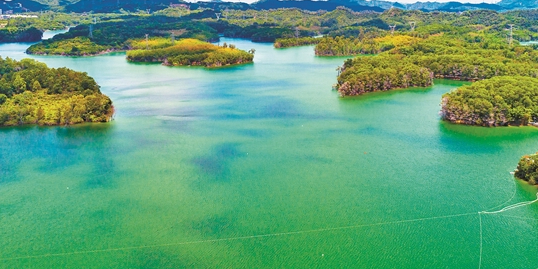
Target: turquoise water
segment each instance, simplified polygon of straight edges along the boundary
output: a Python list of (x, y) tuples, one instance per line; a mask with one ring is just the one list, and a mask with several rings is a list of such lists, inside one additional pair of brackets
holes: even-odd
[[(497, 214), (482, 215), (482, 258), (480, 254), (480, 222), (478, 212), (534, 199), (537, 189), (514, 180), (510, 174), (522, 154), (532, 153), (538, 149), (538, 128), (491, 128), (458, 126), (440, 122), (438, 114), (441, 95), (463, 83), (439, 79), (431, 88), (403, 90), (343, 99), (330, 89), (343, 58), (316, 58), (311, 47), (276, 50), (271, 45), (224, 39), (243, 49), (256, 48), (255, 64), (211, 70), (191, 67), (167, 67), (156, 64), (129, 64), (121, 53), (89, 58), (33, 57), (54, 67), (66, 66), (92, 75), (114, 102), (117, 112), (112, 123), (59, 127), (0, 128), (0, 268), (451, 268), (477, 268), (481, 260), (481, 268), (535, 268), (538, 260), (531, 249), (538, 238), (538, 203)], [(28, 44), (0, 45), (0, 55), (21, 59)]]
[(538, 44), (538, 41), (522, 41), (524, 42), (519, 42), (520, 44), (524, 46)]
[(61, 29), (59, 30), (48, 30), (44, 31), (42, 39), (45, 40), (45, 39), (49, 39), (58, 34), (64, 33), (68, 31), (68, 29)]

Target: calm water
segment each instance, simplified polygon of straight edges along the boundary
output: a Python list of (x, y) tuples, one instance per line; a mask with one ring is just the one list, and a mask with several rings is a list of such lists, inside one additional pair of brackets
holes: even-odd
[(65, 33), (70, 29), (61, 29), (59, 30), (48, 30), (44, 31), (42, 39), (44, 40), (49, 39), (58, 34)]
[(538, 41), (523, 41), (518, 43), (520, 43), (520, 44), (525, 46), (529, 45), (533, 45), (538, 44)]
[[(457, 126), (439, 122), (440, 95), (458, 86), (461, 82), (437, 81), (434, 87), (372, 94), (357, 98), (341, 99), (331, 88), (336, 76), (335, 68), (345, 59), (316, 58), (311, 47), (276, 50), (269, 44), (256, 44), (241, 40), (222, 40), (244, 49), (256, 48), (255, 64), (212, 70), (189, 67), (166, 67), (156, 64), (128, 64), (121, 53), (90, 58), (33, 57), (54, 67), (66, 66), (92, 75), (114, 102), (117, 111), (114, 122), (70, 127), (25, 127), (0, 129), (0, 268), (412, 268), (478, 268), (480, 257), (480, 222), (477, 212), (535, 199), (535, 188), (513, 180), (510, 174), (521, 155), (538, 150), (538, 128), (488, 128)], [(538, 239), (538, 203), (501, 213), (482, 216), (482, 268), (533, 268), (538, 264), (538, 257), (532, 250)], [(21, 59), (27, 44), (0, 45), (0, 55)]]

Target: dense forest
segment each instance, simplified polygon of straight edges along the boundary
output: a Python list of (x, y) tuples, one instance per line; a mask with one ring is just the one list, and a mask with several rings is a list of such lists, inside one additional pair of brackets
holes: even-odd
[[(391, 43), (395, 46), (391, 49), (371, 58), (363, 56), (353, 59), (347, 60), (341, 68), (341, 73), (338, 78), (337, 88), (342, 96), (360, 94), (365, 92), (387, 90), (395, 88), (404, 88), (408, 85), (425, 85), (422, 76), (415, 76), (412, 70), (423, 69), (423, 73), (430, 73), (432, 78), (445, 78), (461, 80), (474, 81), (490, 78), (497, 76), (516, 75), (534, 77), (538, 76), (538, 53), (530, 47), (515, 45), (510, 46), (502, 39), (493, 34), (468, 32), (470, 33), (459, 35), (441, 34), (422, 39), (403, 39), (398, 36), (385, 37), (382, 41), (390, 43), (390, 39), (405, 40), (410, 40), (409, 42)], [(373, 39), (373, 47), (380, 47), (379, 42)], [(371, 64), (377, 61), (378, 65)], [(377, 85), (372, 87), (368, 85)]]
[(147, 34), (151, 36), (167, 36), (175, 35), (176, 38), (196, 38), (202, 40), (217, 40), (218, 36), (216, 30), (202, 23), (177, 22), (174, 18), (153, 16), (132, 16), (134, 17), (118, 21), (113, 20), (100, 23), (93, 25), (80, 25), (71, 29), (66, 33), (57, 35), (53, 38), (31, 46), (27, 49), (27, 53), (32, 54), (63, 55), (95, 55), (103, 52), (117, 50), (125, 50), (129, 49), (129, 40), (143, 37)]
[[(65, 25), (70, 22), (79, 26), (71, 28), (70, 32), (30, 48), (28, 53), (75, 55), (91, 55), (93, 50), (99, 46), (104, 46), (105, 50), (120, 50), (127, 49), (125, 42), (130, 39), (143, 38), (147, 33), (151, 36), (170, 37), (173, 33), (176, 38), (194, 38), (206, 41), (217, 41), (219, 36), (247, 38), (257, 42), (273, 42), (280, 38), (278, 47), (284, 47), (317, 43), (318, 56), (347, 55), (378, 53), (391, 48), (392, 44), (374, 43), (382, 46), (377, 48), (368, 43), (374, 38), (381, 38), (390, 34), (390, 25), (395, 29), (393, 35), (404, 35), (419, 38), (424, 38), (441, 33), (448, 34), (460, 34), (472, 31), (488, 31), (497, 33), (499, 38), (506, 39), (509, 31), (505, 31), (509, 24), (514, 24), (513, 39), (523, 41), (538, 38), (538, 28), (535, 23), (538, 11), (515, 11), (503, 13), (481, 10), (458, 13), (407, 11), (393, 8), (382, 13), (366, 12), (357, 12), (341, 7), (329, 12), (325, 11), (311, 11), (295, 9), (283, 9), (261, 10), (224, 8), (216, 4), (211, 9), (198, 6), (196, 10), (192, 6), (168, 7), (149, 14), (145, 12), (131, 13), (125, 12), (107, 16), (99, 14), (73, 15), (59, 15), (56, 20), (53, 13), (45, 13), (49, 20), (39, 18), (34, 22), (40, 25), (46, 25), (45, 21), (50, 21), (49, 26), (54, 27)], [(93, 44), (77, 44), (78, 40), (70, 40), (78, 37), (88, 37)], [(327, 38), (319, 41), (305, 38), (324, 34)], [(71, 54), (74, 46), (75, 54)], [(90, 35), (91, 23), (93, 29)], [(35, 28), (42, 30), (41, 26)]]
[(46, 12), (34, 15), (37, 17), (16, 17), (0, 20), (0, 43), (11, 42), (32, 42), (41, 41), (44, 30), (55, 30), (68, 28), (68, 27), (84, 23), (89, 23), (94, 19), (102, 22), (116, 19), (122, 16), (119, 14), (93, 14), (92, 17), (83, 14), (79, 14), (52, 12)]
[[(191, 10), (183, 8), (167, 8), (151, 14), (130, 14), (117, 15), (112, 18), (101, 18), (104, 16), (98, 14), (89, 16), (77, 26), (70, 29), (68, 33), (56, 36), (52, 39), (30, 47), (27, 52), (31, 54), (86, 55), (94, 55), (97, 48), (104, 49), (100, 52), (129, 49), (127, 43), (129, 39), (143, 38), (147, 34), (154, 37), (193, 38), (205, 41), (217, 41), (219, 36), (247, 38), (257, 42), (273, 42), (278, 38), (304, 37), (328, 31), (351, 23), (357, 15), (348, 10), (340, 9), (330, 12), (316, 13), (293, 9), (283, 9), (267, 11), (245, 10), (223, 10), (219, 19), (215, 18), (215, 11), (209, 9)], [(96, 24), (91, 23), (94, 17)], [(327, 25), (321, 26), (325, 20)]]
[(526, 125), (530, 122), (538, 121), (538, 79), (529, 77), (515, 76), (503, 76), (479, 81), (469, 85), (463, 86), (449, 93), (443, 94), (441, 116), (445, 120), (456, 123), (486, 126)]
[[(252, 61), (252, 55), (229, 47), (209, 48), (213, 46), (200, 41), (217, 41), (219, 36), (248, 38), (254, 41), (273, 42), (276, 48), (315, 44), (316, 56), (377, 55), (347, 60), (339, 69), (339, 75), (336, 87), (343, 96), (408, 87), (432, 85), (434, 77), (473, 81), (487, 79), (498, 76), (520, 76), (536, 77), (538, 73), (538, 55), (532, 47), (520, 46), (516, 40), (528, 40), (538, 37), (538, 28), (534, 23), (538, 17), (538, 11), (530, 10), (501, 13), (485, 10), (469, 11), (458, 13), (410, 11), (392, 8), (381, 13), (369, 12), (356, 12), (347, 8), (337, 8), (330, 12), (293, 9), (280, 9), (264, 10), (246, 9), (242, 6), (236, 9), (215, 4), (213, 8), (191, 5), (165, 7), (157, 12), (121, 13), (109, 18), (90, 13), (86, 18), (72, 16), (70, 20), (81, 22), (68, 32), (30, 47), (26, 52), (38, 54), (73, 55), (94, 55), (115, 50), (133, 50), (128, 53), (128, 61), (162, 62), (169, 65), (193, 65), (218, 66)], [(511, 23), (515, 25), (515, 31), (505, 31)], [(183, 46), (189, 47), (193, 51), (187, 52)], [(163, 47), (153, 47), (153, 42)], [(325, 35), (314, 39), (313, 35)]]
[(78, 72), (65, 68), (49, 68), (44, 64), (33, 60), (27, 59), (16, 61), (9, 58), (4, 59), (0, 58), (0, 126), (5, 126), (29, 124), (50, 125), (66, 125), (84, 122), (104, 122), (109, 121), (113, 113), (112, 101), (100, 92), (99, 87), (95, 81), (85, 73)]
[(166, 65), (178, 66), (183, 65), (196, 65), (208, 67), (218, 67), (238, 64), (251, 63), (253, 59), (254, 50), (251, 50), (250, 53), (237, 49), (231, 44), (229, 45), (225, 43), (221, 46), (214, 45), (209, 43), (194, 39), (184, 39), (177, 41), (161, 38), (146, 41), (142, 40), (131, 42), (131, 46), (136, 49), (127, 52), (127, 60), (134, 62), (160, 62)]
[(42, 39), (43, 32), (33, 27), (29, 27), (31, 28), (23, 29), (17, 29), (19, 28), (8, 30), (0, 30), (0, 42), (4, 43), (13, 42), (34, 42), (38, 41)]
[(515, 177), (528, 182), (530, 184), (534, 185), (538, 184), (538, 154), (534, 154), (530, 155), (526, 155), (522, 157), (518, 163), (517, 168), (514, 175)]
[(277, 48), (283, 48), (301, 46), (318, 44), (322, 39), (321, 38), (309, 37), (299, 37), (295, 38), (281, 38), (277, 39), (274, 43), (274, 47)]
[(356, 38), (346, 38), (341, 36), (333, 37), (329, 36), (322, 38), (315, 48), (316, 55), (321, 56), (345, 56), (363, 54), (377, 54), (394, 48), (397, 46), (409, 45), (413, 43), (417, 42), (421, 39), (406, 35), (376, 37), (375, 35), (371, 37), (367, 37), (364, 35), (360, 35)]
[(343, 96), (353, 96), (375, 91), (385, 91), (398, 88), (417, 87), (423, 87), (432, 85), (434, 76), (430, 69), (418, 65), (412, 62), (409, 58), (396, 55), (388, 54), (384, 55), (369, 57), (361, 57), (346, 61), (342, 69), (343, 71), (338, 78), (338, 91)]

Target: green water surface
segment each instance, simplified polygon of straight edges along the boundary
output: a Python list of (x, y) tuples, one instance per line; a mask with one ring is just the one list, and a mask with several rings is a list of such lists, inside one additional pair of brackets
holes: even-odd
[[(0, 268), (479, 268), (535, 268), (538, 264), (534, 248), (538, 239), (538, 203), (497, 214), (482, 214), (482, 257), (480, 253), (480, 228), (479, 211), (500, 209), (504, 206), (536, 198), (535, 188), (514, 180), (510, 174), (521, 156), (538, 150), (538, 129), (525, 127), (490, 128), (459, 126), (440, 122), (438, 114), (441, 95), (459, 86), (461, 82), (437, 80), (434, 87), (371, 94), (355, 98), (341, 98), (330, 88), (336, 79), (336, 68), (344, 58), (315, 58), (312, 47), (277, 50), (270, 45), (225, 39), (243, 49), (256, 48), (255, 64), (217, 69), (127, 63), (123, 53), (83, 58), (31, 56), (53, 67), (65, 66), (92, 75), (116, 106), (115, 120), (105, 124), (90, 124), (68, 127), (31, 127), (0, 128)], [(21, 59), (28, 44), (0, 45), (0, 56)]]

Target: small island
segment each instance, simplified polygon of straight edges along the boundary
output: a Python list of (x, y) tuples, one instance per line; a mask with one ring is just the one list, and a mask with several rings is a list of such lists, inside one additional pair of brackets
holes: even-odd
[(538, 184), (538, 154), (533, 154), (531, 155), (526, 155), (522, 157), (518, 163), (517, 169), (515, 171), (514, 176), (519, 179), (526, 181), (530, 184), (534, 185)]
[[(249, 63), (253, 62), (254, 50), (247, 52), (238, 49), (233, 45), (229, 45), (225, 43), (221, 46), (215, 45), (195, 39), (184, 39), (177, 41), (161, 38), (151, 39), (151, 47), (150, 41), (140, 40), (131, 42), (132, 48), (140, 48), (138, 49), (127, 51), (127, 60), (133, 62), (160, 62), (165, 65), (174, 66), (186, 66), (190, 65), (194, 66), (217, 67)], [(147, 49), (142, 49), (144, 47)]]
[(82, 72), (78, 72), (65, 68), (49, 68), (45, 64), (29, 59), (18, 61), (8, 58), (4, 59), (0, 58), (0, 126), (9, 126), (30, 124), (47, 125), (68, 125), (86, 122), (106, 122), (110, 120), (114, 111), (111, 100), (100, 92), (99, 86), (93, 78)]
[(490, 126), (525, 125), (538, 120), (538, 78), (518, 76), (502, 76), (476, 82), (471, 85), (463, 86), (449, 93), (444, 94), (442, 101), (441, 117), (445, 120), (455, 123), (471, 125)]

